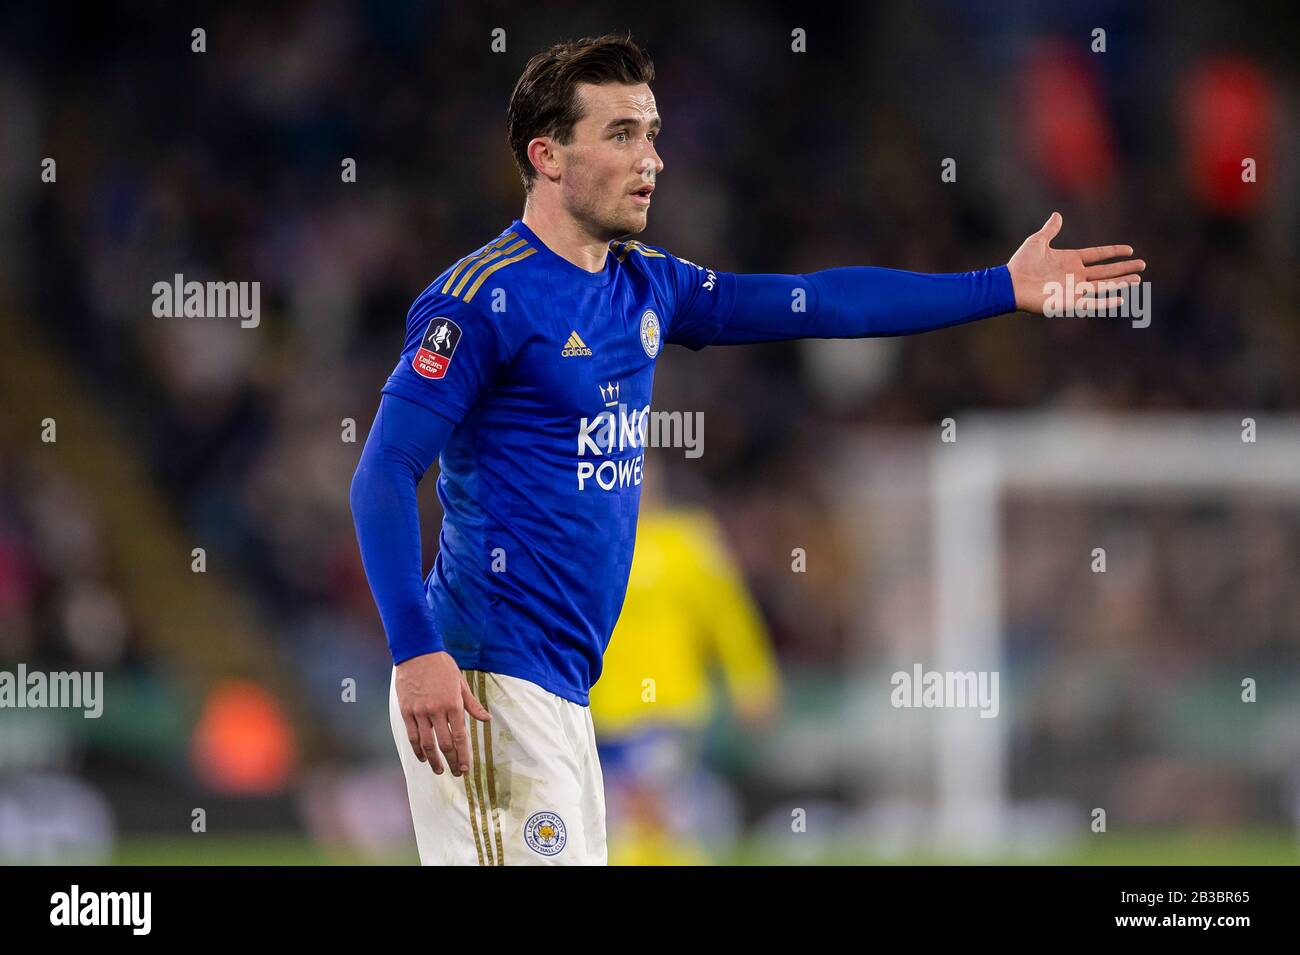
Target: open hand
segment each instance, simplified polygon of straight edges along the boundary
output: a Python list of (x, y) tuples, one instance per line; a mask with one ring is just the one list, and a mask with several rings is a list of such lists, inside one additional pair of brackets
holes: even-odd
[[(1138, 283), (1145, 264), (1144, 260), (1124, 258), (1134, 253), (1129, 245), (1111, 245), (1080, 249), (1053, 249), (1050, 243), (1061, 230), (1063, 220), (1059, 213), (1053, 212), (1042, 228), (1028, 237), (1007, 263), (1014, 289), (1017, 309), (1043, 315), (1045, 302), (1052, 296), (1052, 285), (1063, 291), (1073, 289), (1074, 305), (1089, 299), (1094, 310), (1108, 309), (1120, 306), (1122, 287)], [(1124, 261), (1107, 262), (1119, 258)]]

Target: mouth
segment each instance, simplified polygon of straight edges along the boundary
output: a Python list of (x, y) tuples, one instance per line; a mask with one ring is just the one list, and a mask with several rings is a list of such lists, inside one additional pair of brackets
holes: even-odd
[(646, 207), (650, 206), (651, 196), (655, 188), (654, 184), (645, 184), (631, 193), (631, 197), (636, 204)]

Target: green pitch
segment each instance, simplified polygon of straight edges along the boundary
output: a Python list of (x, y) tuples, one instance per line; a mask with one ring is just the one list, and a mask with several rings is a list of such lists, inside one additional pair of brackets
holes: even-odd
[[(1005, 857), (979, 861), (995, 864), (1100, 865), (1295, 865), (1300, 862), (1300, 841), (1288, 830), (1256, 830), (1238, 833), (1100, 834), (1066, 851), (1035, 859)], [(268, 836), (224, 837), (209, 835), (182, 839), (134, 838), (122, 841), (112, 862), (119, 865), (412, 865), (418, 862), (414, 849), (379, 858), (328, 850), (298, 836)], [(752, 842), (719, 861), (723, 864), (756, 865), (807, 864), (850, 865), (957, 865), (970, 861), (933, 854), (890, 859), (871, 855), (869, 848), (839, 851), (810, 859), (783, 856)]]

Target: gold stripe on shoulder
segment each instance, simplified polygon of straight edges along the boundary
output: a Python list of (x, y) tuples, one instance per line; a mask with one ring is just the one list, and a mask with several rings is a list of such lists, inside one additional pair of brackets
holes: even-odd
[(480, 250), (466, 257), (459, 262), (440, 290), (446, 295), (462, 270), (474, 264), (484, 257), (489, 255), (495, 250), (515, 237), (514, 233), (507, 232)]
[(617, 252), (616, 258), (618, 262), (623, 263), (633, 250), (645, 257), (665, 257), (664, 253), (646, 247), (637, 240), (629, 240), (625, 241), (616, 241), (610, 244)]
[[(464, 296), (464, 300), (469, 303), (486, 278), (500, 269), (527, 258), (535, 253), (536, 249), (529, 247), (523, 251), (508, 258), (499, 259), (488, 266), (482, 271)], [(512, 245), (512, 249), (517, 247)]]
[(527, 245), (527, 241), (521, 238), (515, 242), (494, 250), (467, 269), (451, 293), (455, 297), (459, 297), (466, 285), (477, 270), (484, 268), (490, 263), (514, 252)]

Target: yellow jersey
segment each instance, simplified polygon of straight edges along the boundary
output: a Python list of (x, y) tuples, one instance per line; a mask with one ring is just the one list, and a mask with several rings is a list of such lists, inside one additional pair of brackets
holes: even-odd
[(720, 675), (733, 707), (765, 708), (774, 700), (780, 681), (762, 620), (712, 515), (700, 510), (653, 509), (641, 514), (625, 602), (604, 658), (603, 672), (589, 694), (593, 719), (598, 734), (620, 735), (646, 725), (701, 727), (712, 714), (714, 672)]

